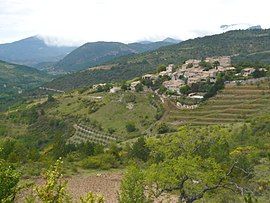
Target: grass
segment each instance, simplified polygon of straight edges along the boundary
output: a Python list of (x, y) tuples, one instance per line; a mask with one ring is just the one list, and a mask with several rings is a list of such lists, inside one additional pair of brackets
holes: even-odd
[(210, 99), (202, 104), (196, 109), (192, 110), (171, 110), (167, 119), (168, 122), (180, 124), (202, 125), (223, 124), (229, 124), (241, 122), (263, 112), (270, 111), (270, 81), (265, 81), (257, 84), (250, 84), (238, 86), (236, 85), (227, 85), (224, 90), (223, 90), (214, 97)]
[[(121, 137), (121, 139), (136, 137), (142, 134), (150, 125), (156, 121), (155, 117), (157, 110), (155, 107), (150, 104), (151, 93), (120, 92), (115, 94), (103, 93), (95, 93), (91, 94), (87, 92), (80, 94), (76, 91), (69, 94), (63, 94), (56, 97), (57, 103), (53, 108), (44, 109), (47, 115), (63, 119), (72, 118), (77, 124), (82, 122), (84, 126), (90, 127), (93, 123), (100, 127), (99, 131), (103, 131), (104, 133), (108, 133), (109, 129), (114, 129), (114, 134)], [(131, 123), (135, 125), (136, 129), (135, 132), (127, 133), (126, 126), (127, 123)], [(91, 107), (92, 102), (96, 102), (97, 110), (92, 113), (90, 105)], [(130, 94), (136, 98), (134, 102), (125, 101)]]

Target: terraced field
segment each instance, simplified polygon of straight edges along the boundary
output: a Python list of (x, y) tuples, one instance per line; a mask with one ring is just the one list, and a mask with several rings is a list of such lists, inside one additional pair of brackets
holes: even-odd
[(171, 110), (167, 118), (168, 122), (178, 125), (185, 124), (198, 125), (227, 124), (241, 122), (253, 116), (262, 112), (270, 111), (270, 83), (269, 79), (264, 81), (259, 83), (253, 84), (247, 84), (239, 86), (231, 84), (227, 85), (224, 90), (223, 90), (214, 97), (202, 104), (196, 109), (192, 110)]
[(104, 132), (100, 132), (96, 130), (94, 130), (81, 124), (75, 124), (74, 127), (76, 130), (75, 134), (69, 139), (69, 142), (72, 143), (78, 144), (86, 142), (93, 142), (98, 144), (107, 145), (113, 142), (115, 142), (119, 141), (119, 138), (117, 136), (109, 134)]

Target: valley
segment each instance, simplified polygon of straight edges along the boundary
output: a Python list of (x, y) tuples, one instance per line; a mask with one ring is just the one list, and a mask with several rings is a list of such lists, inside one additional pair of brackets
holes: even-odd
[[(178, 44), (170, 45), (172, 39), (154, 43), (130, 44), (107, 42), (88, 43), (76, 49), (48, 67), (66, 74), (55, 76), (33, 68), (1, 61), (0, 66), (0, 177), (6, 177), (15, 185), (0, 183), (0, 202), (9, 198), (14, 202), (74, 202), (91, 203), (116, 202), (124, 203), (167, 202), (229, 202), (266, 202), (270, 197), (269, 173), (270, 163), (269, 155), (270, 109), (270, 67), (267, 57), (269, 46), (269, 30), (256, 29), (235, 31), (184, 41)], [(9, 188), (9, 193), (2, 194), (1, 187)]]

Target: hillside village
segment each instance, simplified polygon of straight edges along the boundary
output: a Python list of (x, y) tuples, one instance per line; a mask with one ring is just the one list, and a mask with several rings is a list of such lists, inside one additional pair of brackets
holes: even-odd
[[(242, 80), (252, 78), (255, 71), (266, 73), (268, 70), (261, 68), (256, 70), (255, 68), (251, 67), (241, 69), (240, 71), (233, 67), (231, 61), (231, 57), (227, 56), (220, 56), (218, 57), (208, 57), (203, 60), (193, 59), (186, 60), (184, 64), (177, 66), (175, 64), (171, 64), (161, 67), (156, 73), (143, 75), (140, 79), (136, 79), (121, 86), (119, 85), (110, 85), (105, 83), (93, 85), (93, 89), (96, 91), (101, 91), (105, 90), (111, 93), (115, 93), (121, 90), (127, 90), (139, 92), (142, 91), (152, 91), (161, 97), (161, 100), (168, 97), (175, 99), (175, 103), (179, 106), (185, 105), (185, 103), (197, 104), (200, 100), (204, 99), (207, 92), (211, 91), (211, 88), (217, 83), (218, 79), (222, 79), (222, 83), (237, 82), (241, 83)], [(185, 101), (182, 101), (184, 97)]]

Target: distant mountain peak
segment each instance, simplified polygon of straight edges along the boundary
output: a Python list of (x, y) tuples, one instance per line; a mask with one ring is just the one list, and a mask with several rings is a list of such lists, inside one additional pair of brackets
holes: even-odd
[(181, 40), (168, 37), (169, 38), (164, 39), (163, 42), (174, 43), (174, 44), (182, 42), (181, 41)]
[(245, 23), (238, 23), (240, 24), (235, 24), (221, 25), (220, 27), (222, 30), (223, 31), (240, 30), (253, 30), (262, 29), (261, 25), (253, 25)]
[(61, 59), (76, 48), (77, 47), (64, 47), (49, 45), (48, 44), (41, 36), (35, 35), (37, 36), (33, 36), (13, 42), (12, 43), (0, 44), (0, 59), (1, 59), (8, 62), (21, 64), (25, 65), (32, 66), (39, 63), (46, 62), (53, 62), (57, 61)]

